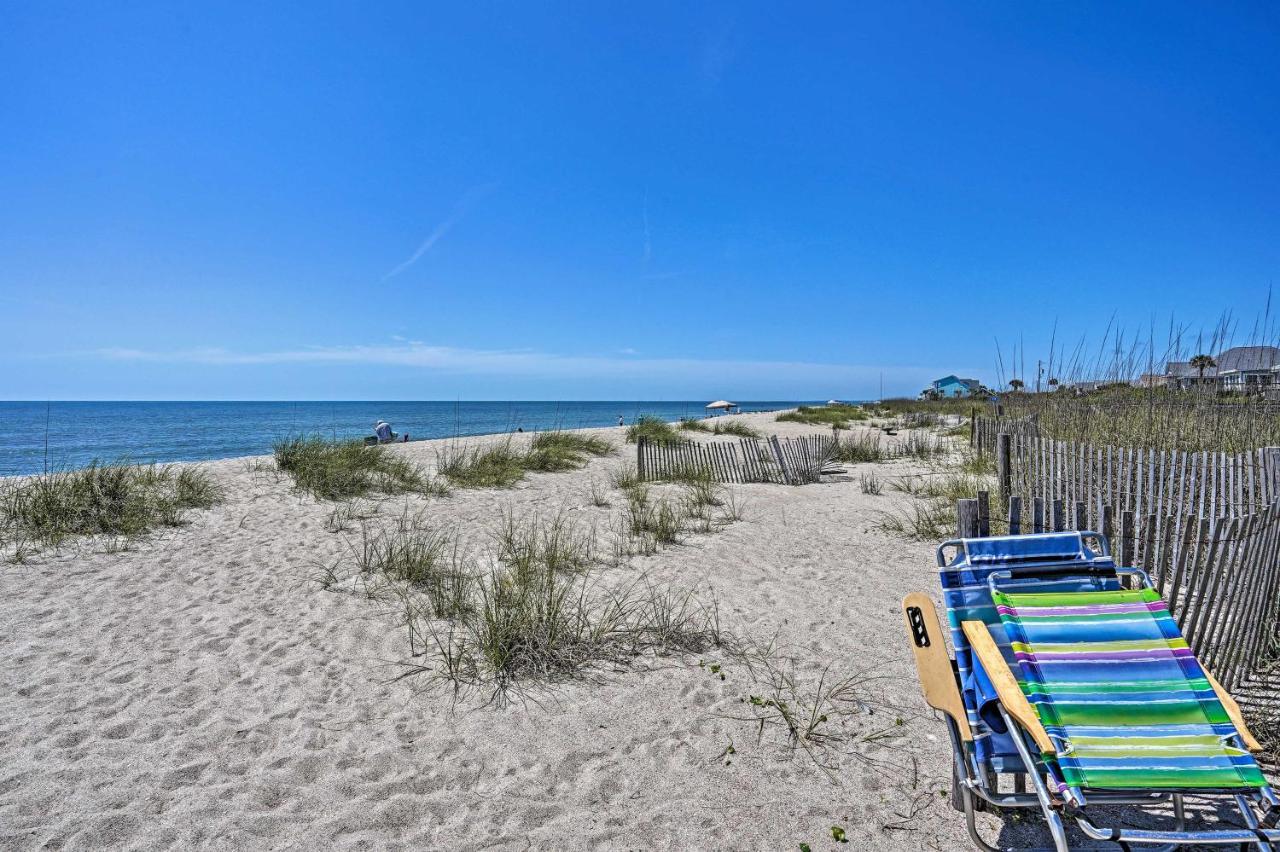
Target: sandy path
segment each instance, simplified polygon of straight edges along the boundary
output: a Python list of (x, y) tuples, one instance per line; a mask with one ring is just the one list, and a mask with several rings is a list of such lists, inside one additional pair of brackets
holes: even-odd
[[(843, 825), (856, 848), (948, 849), (965, 847), (962, 821), (938, 794), (950, 784), (945, 732), (920, 701), (897, 607), (905, 590), (934, 588), (931, 546), (895, 540), (872, 528), (876, 512), (902, 495), (864, 496), (855, 480), (795, 488), (760, 485), (736, 487), (747, 516), (733, 526), (607, 571), (619, 583), (648, 571), (654, 578), (715, 590), (728, 628), (762, 639), (776, 633), (809, 672), (829, 663), (842, 673), (873, 670), (886, 677), (867, 690), (875, 712), (853, 720), (857, 732), (897, 728), (884, 747), (836, 745), (825, 756), (838, 768), (834, 782), (774, 731), (757, 744), (753, 725), (726, 719), (756, 687), (746, 669), (725, 659), (724, 681), (694, 660), (662, 660), (538, 694), (538, 703), (477, 708), (409, 680), (388, 682), (409, 649), (394, 614), (356, 595), (324, 590), (306, 579), (316, 565), (341, 557), (349, 537), (324, 530), (330, 505), (290, 492), (287, 481), (252, 473), (243, 459), (208, 464), (229, 492), (227, 502), (120, 554), (71, 549), (0, 571), (0, 847), (9, 848), (590, 848), (835, 848), (829, 827)], [(573, 473), (534, 475), (510, 491), (458, 491), (447, 497), (408, 501), (440, 524), (461, 523), (480, 542), (499, 505), (523, 512), (561, 510), (604, 527), (611, 510), (590, 506), (587, 489), (632, 457), (626, 452)], [(429, 462), (435, 447), (425, 441), (394, 449)], [(779, 434), (811, 434), (813, 427), (776, 423)], [(742, 416), (775, 432), (771, 414)], [(390, 518), (405, 507), (398, 499), (381, 510)], [(721, 754), (731, 739), (737, 749), (728, 766)], [(621, 443), (621, 430), (598, 431)], [(880, 465), (882, 477), (904, 466)], [(872, 768), (867, 756), (894, 768)]]

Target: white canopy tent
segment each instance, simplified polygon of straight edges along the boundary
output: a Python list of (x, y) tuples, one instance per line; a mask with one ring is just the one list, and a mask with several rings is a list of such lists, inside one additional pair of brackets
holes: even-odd
[(723, 410), (727, 412), (732, 412), (733, 409), (738, 407), (736, 403), (724, 400), (717, 400), (705, 406), (706, 409), (711, 410)]

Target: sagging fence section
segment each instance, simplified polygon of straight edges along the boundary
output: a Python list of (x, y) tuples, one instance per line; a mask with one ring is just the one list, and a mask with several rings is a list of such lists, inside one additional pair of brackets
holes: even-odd
[(780, 438), (776, 436), (765, 439), (745, 438), (737, 441), (697, 442), (693, 441), (655, 442), (641, 437), (637, 443), (637, 473), (642, 482), (678, 479), (692, 474), (709, 475), (714, 481), (730, 483), (774, 483), (796, 485), (818, 482), (823, 469), (835, 457), (836, 443), (834, 436), (812, 435), (798, 438)]
[[(1098, 446), (1044, 438), (1032, 418), (976, 418), (971, 433), (974, 449), (995, 454), (1001, 520), (1011, 533), (1077, 529), (1099, 531), (1113, 546), (1118, 564), (1140, 568), (1152, 578), (1197, 656), (1229, 686), (1237, 685), (1280, 647), (1280, 447), (1235, 454)], [(990, 534), (990, 508), (985, 494), (977, 500), (960, 502), (960, 529)]]

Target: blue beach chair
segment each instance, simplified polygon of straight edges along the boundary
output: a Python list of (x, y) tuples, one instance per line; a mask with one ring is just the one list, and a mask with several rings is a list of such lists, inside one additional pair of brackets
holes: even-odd
[[(937, 549), (938, 566), (955, 658), (948, 655), (932, 598), (922, 593), (909, 594), (902, 604), (925, 700), (944, 714), (954, 754), (952, 806), (965, 813), (968, 832), (979, 849), (997, 850), (981, 838), (974, 823), (977, 809), (1040, 808), (1059, 851), (1069, 849), (1063, 817), (1071, 817), (1086, 836), (1129, 846), (1227, 845), (1280, 852), (1280, 802), (1249, 752), (1259, 747), (1240, 717), (1237, 705), (1199, 664), (1143, 571), (1115, 566), (1105, 540), (1094, 532), (1071, 532), (947, 541)], [(1172, 806), (1173, 827), (1159, 830), (1101, 827), (1092, 818), (1099, 806), (1154, 807)], [(1241, 825), (1187, 831), (1183, 801), (1188, 795), (1235, 805)], [(1123, 576), (1137, 577), (1139, 589), (1125, 589)], [(1012, 778), (1012, 790), (1001, 791), (1001, 775)]]

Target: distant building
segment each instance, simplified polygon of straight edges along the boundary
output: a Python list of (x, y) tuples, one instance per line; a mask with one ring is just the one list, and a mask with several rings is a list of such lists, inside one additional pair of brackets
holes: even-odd
[(930, 388), (925, 391), (923, 395), (936, 398), (951, 397), (968, 397), (978, 395), (982, 383), (975, 379), (958, 377), (954, 375), (950, 375), (932, 383)]
[(1215, 365), (1202, 370), (1187, 361), (1172, 361), (1167, 363), (1163, 379), (1166, 386), (1181, 389), (1189, 389), (1199, 386), (1212, 386), (1226, 392), (1259, 393), (1270, 390), (1280, 377), (1280, 348), (1272, 346), (1245, 346), (1226, 349), (1215, 357)]

